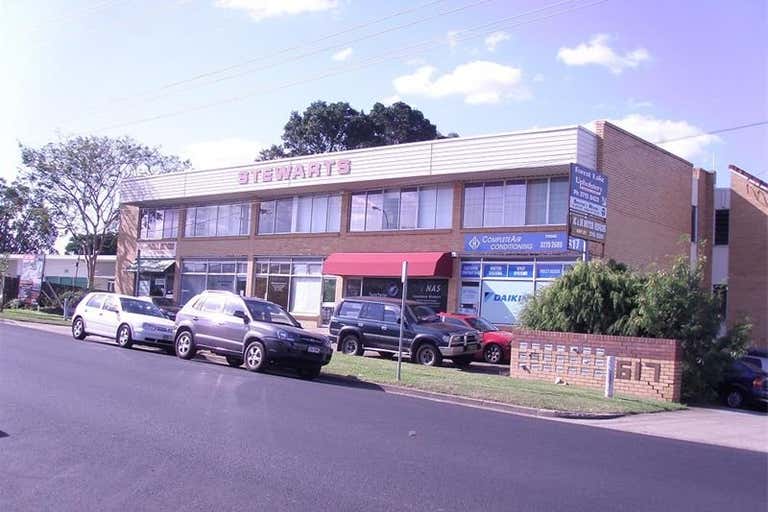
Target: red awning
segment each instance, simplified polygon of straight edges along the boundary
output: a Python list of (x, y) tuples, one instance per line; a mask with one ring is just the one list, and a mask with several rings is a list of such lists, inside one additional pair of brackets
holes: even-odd
[(412, 253), (333, 253), (325, 261), (323, 267), (323, 274), (343, 276), (388, 277), (401, 276), (402, 261), (408, 261), (408, 276), (413, 277), (450, 277), (452, 273), (452, 261), (450, 253), (432, 252), (416, 252)]

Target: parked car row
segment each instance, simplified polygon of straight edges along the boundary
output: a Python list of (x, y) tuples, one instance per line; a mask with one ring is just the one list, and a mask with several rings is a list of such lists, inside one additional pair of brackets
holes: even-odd
[(229, 366), (238, 367), (243, 365), (250, 371), (262, 371), (273, 365), (294, 368), (302, 378), (312, 379), (320, 375), (321, 367), (330, 363), (332, 351), (329, 339), (325, 336), (307, 331), (286, 311), (280, 306), (261, 299), (245, 298), (230, 292), (205, 291), (189, 300), (171, 322), (154, 302), (134, 297), (109, 293), (90, 293), (77, 305), (72, 320), (72, 336), (81, 340), (90, 335), (113, 338), (120, 347), (129, 348), (135, 344), (158, 346), (183, 359), (192, 359), (200, 349), (224, 356)]

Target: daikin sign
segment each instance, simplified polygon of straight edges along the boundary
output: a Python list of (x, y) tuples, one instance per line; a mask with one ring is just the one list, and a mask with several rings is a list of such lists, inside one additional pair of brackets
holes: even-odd
[(350, 175), (352, 168), (350, 159), (329, 159), (325, 160), (310, 161), (303, 163), (289, 163), (267, 167), (260, 167), (253, 169), (245, 169), (238, 172), (238, 184), (243, 185), (254, 183), (263, 183), (283, 181), (299, 181), (314, 178), (321, 178), (336, 175)]

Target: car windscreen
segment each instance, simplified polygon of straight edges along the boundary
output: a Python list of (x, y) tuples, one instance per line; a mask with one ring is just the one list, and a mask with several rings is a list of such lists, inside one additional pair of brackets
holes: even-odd
[(246, 305), (253, 319), (258, 321), (291, 326), (298, 327), (299, 323), (286, 311), (278, 305), (267, 302), (249, 300), (245, 300)]
[(150, 316), (154, 317), (165, 318), (165, 316), (161, 310), (157, 306), (151, 302), (143, 300), (126, 298), (120, 298), (120, 302), (122, 311), (128, 313)]
[(481, 332), (485, 332), (498, 331), (499, 329), (494, 325), (485, 319), (481, 317), (467, 317), (466, 321), (472, 328)]
[(173, 299), (166, 298), (160, 297), (153, 297), (152, 300), (153, 303), (160, 307), (173, 307), (174, 303)]
[(427, 306), (421, 305), (411, 305), (410, 308), (417, 322), (420, 323), (437, 322), (441, 320), (433, 309)]

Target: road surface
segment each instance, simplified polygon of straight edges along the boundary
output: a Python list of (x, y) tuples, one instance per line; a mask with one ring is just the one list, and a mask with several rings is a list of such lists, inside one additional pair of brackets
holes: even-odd
[(287, 375), (255, 374), (199, 359), (191, 362), (146, 349), (124, 350), (105, 340), (75, 341), (71, 337), (0, 323), (0, 511), (126, 510), (413, 511), (654, 511), (765, 510), (768, 466), (765, 454), (652, 437), (512, 415), (388, 394), (375, 389), (351, 388), (323, 381), (307, 382)]

